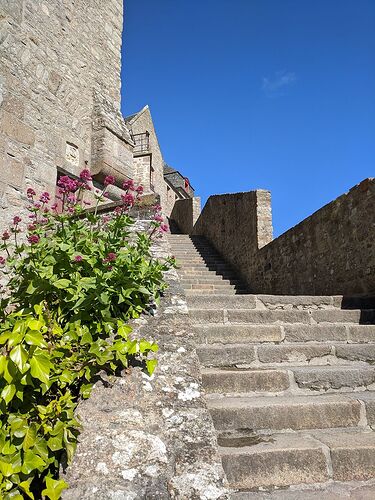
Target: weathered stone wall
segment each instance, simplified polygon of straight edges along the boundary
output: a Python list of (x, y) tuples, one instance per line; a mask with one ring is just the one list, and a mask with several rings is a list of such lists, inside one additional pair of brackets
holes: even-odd
[(123, 0), (117, 0), (75, 0), (62, 0), (58, 2), (51, 0), (0, 0), (0, 186), (1, 210), (6, 210), (1, 220), (8, 219), (23, 206), (25, 201), (23, 193), (27, 186), (32, 185), (41, 190), (54, 191), (58, 167), (76, 175), (87, 163), (97, 174), (105, 167), (109, 171), (127, 176), (132, 174), (132, 140), (120, 114), (120, 87), (121, 39), (123, 16)]
[(270, 242), (272, 238), (272, 224), (270, 204), (270, 192), (262, 190), (249, 192), (211, 196), (204, 207), (193, 229), (192, 234), (205, 236), (223, 256), (241, 275), (244, 280), (249, 284), (251, 283), (251, 274), (253, 270), (253, 263), (259, 248)]
[(201, 212), (201, 201), (200, 197), (194, 197), (181, 200), (176, 200), (174, 204), (170, 219), (174, 221), (178, 226), (180, 230), (183, 234), (190, 234)]
[(223, 256), (234, 266), (246, 281), (251, 291), (258, 293), (287, 294), (342, 294), (346, 295), (359, 294), (375, 294), (375, 179), (367, 179), (318, 211), (273, 241), (269, 192), (262, 191), (210, 197), (192, 233), (206, 236)]
[[(158, 341), (160, 349), (158, 355), (158, 366), (153, 376), (149, 377), (139, 368), (127, 369), (122, 377), (102, 381), (95, 384), (91, 397), (79, 406), (79, 414), (83, 425), (79, 444), (73, 462), (66, 475), (70, 488), (63, 493), (64, 500), (119, 499), (153, 499), (157, 500), (180, 499), (189, 499), (223, 500), (229, 498), (225, 476), (218, 451), (214, 426), (203, 395), (199, 363), (195, 348), (193, 331), (189, 318), (185, 295), (175, 270), (170, 270), (166, 277), (169, 286), (154, 316), (146, 316), (134, 321), (135, 336)], [(164, 237), (155, 250), (157, 256), (170, 256), (170, 250)]]

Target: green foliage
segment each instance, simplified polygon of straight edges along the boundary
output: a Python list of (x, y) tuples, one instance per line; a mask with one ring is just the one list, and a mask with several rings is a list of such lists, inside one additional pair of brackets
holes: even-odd
[[(137, 317), (156, 302), (165, 286), (162, 274), (174, 264), (170, 259), (162, 262), (152, 258), (150, 251), (153, 236), (157, 235), (161, 226), (159, 216), (155, 218), (148, 233), (129, 231), (134, 223), (128, 212), (133, 197), (127, 188), (126, 203), (111, 215), (101, 216), (96, 213), (85, 213), (79, 200), (79, 192), (87, 188), (87, 170), (86, 179), (79, 184), (67, 177), (62, 190), (63, 212), (47, 208), (48, 193), (43, 193), (40, 203), (32, 201), (30, 208), (32, 224), (28, 226), (27, 241), (20, 242), (21, 220), (16, 217), (12, 229), (14, 242), (9, 243), (10, 233), (4, 232), (2, 247), (6, 252), (9, 277), (8, 293), (1, 303), (4, 311), (0, 326), (0, 496), (3, 500), (30, 498), (35, 500), (39, 498), (59, 499), (67, 484), (58, 478), (60, 464), (70, 464), (74, 453), (80, 426), (75, 416), (75, 410), (80, 399), (88, 398), (93, 384), (102, 372), (116, 376), (136, 358), (151, 375), (158, 363), (152, 356), (158, 350), (157, 344), (132, 337), (132, 328), (125, 322)], [(97, 194), (97, 202), (101, 201), (104, 192)]]

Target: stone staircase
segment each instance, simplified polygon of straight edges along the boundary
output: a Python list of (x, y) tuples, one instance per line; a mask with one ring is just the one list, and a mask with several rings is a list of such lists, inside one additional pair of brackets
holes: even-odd
[[(367, 482), (375, 477), (375, 327), (375, 311), (366, 305), (346, 303), (347, 309), (342, 309), (343, 296), (280, 296), (250, 295), (231, 269), (203, 238), (184, 235), (169, 235), (170, 244), (179, 264), (181, 282), (186, 291), (191, 320), (196, 334), (198, 355), (202, 366), (202, 377), (208, 404), (217, 432), (219, 449), (230, 486), (239, 492), (232, 498), (271, 498), (255, 491), (292, 487), (286, 491), (302, 491), (295, 498), (305, 498), (304, 488), (315, 488), (320, 492), (310, 498), (345, 498), (327, 495), (330, 487), (343, 481), (349, 485), (344, 491), (348, 493), (351, 484), (358, 482), (370, 491), (370, 497), (375, 498), (375, 483)], [(357, 492), (352, 498), (366, 498)], [(293, 498), (284, 492), (285, 499)]]

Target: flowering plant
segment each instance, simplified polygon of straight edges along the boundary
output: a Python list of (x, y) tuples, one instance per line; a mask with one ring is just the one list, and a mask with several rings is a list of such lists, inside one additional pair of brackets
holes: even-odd
[(136, 356), (151, 375), (157, 361), (150, 355), (158, 349), (155, 343), (132, 337), (128, 320), (137, 317), (159, 298), (164, 288), (163, 273), (173, 265), (171, 258), (162, 262), (152, 257), (151, 248), (153, 240), (166, 230), (158, 207), (147, 231), (135, 231), (135, 221), (129, 213), (144, 190), (129, 181), (124, 188), (122, 203), (111, 213), (101, 215), (99, 208), (105, 198), (107, 186), (116, 182), (111, 176), (105, 179), (103, 191), (95, 192), (96, 205), (87, 211), (84, 194), (91, 189), (91, 173), (85, 169), (78, 180), (65, 176), (58, 180), (60, 204), (51, 203), (51, 196), (46, 192), (37, 197), (34, 188), (27, 189), (29, 218), (27, 222), (16, 216), (9, 230), (2, 234), (0, 265), (8, 276), (7, 290), (2, 299), (2, 316), (0, 331), (0, 499), (40, 498), (41, 494), (52, 500), (58, 499), (66, 484), (58, 478), (59, 464), (71, 461), (80, 427), (73, 414), (80, 398), (88, 397), (95, 377), (102, 370), (115, 375)]

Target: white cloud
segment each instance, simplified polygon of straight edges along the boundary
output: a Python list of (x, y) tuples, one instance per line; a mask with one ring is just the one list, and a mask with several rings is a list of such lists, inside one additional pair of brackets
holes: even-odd
[(286, 87), (293, 85), (297, 79), (295, 72), (280, 71), (275, 73), (274, 77), (263, 77), (262, 82), (262, 89), (265, 93), (267, 95), (271, 97), (284, 95)]

